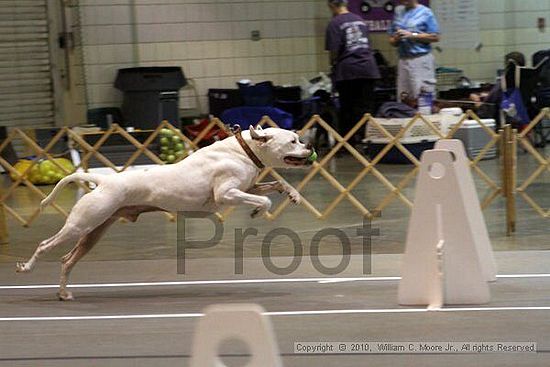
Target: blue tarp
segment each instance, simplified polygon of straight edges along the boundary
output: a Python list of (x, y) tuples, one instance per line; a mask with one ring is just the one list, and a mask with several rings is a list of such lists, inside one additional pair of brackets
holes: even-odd
[(236, 107), (224, 111), (221, 116), (221, 120), (226, 124), (233, 125), (239, 125), (243, 129), (248, 129), (250, 125), (254, 126), (259, 123), (264, 116), (268, 116), (281, 128), (288, 129), (292, 129), (293, 125), (293, 119), (292, 115), (280, 109), (273, 107)]

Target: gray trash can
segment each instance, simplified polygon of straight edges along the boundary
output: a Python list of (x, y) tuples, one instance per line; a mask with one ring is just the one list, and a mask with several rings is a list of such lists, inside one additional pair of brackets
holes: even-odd
[(179, 90), (187, 83), (181, 67), (137, 67), (131, 68), (119, 69), (114, 86), (123, 92), (122, 112), (126, 126), (142, 129), (155, 129), (162, 120), (167, 120), (174, 125), (179, 126)]

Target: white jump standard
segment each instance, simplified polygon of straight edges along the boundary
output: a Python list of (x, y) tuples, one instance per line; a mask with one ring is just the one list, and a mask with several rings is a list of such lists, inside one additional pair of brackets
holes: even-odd
[(490, 295), (487, 281), (496, 280), (496, 267), (493, 253), (473, 180), (470, 174), (465, 151), (461, 141), (457, 140), (441, 140), (436, 144), (436, 149), (423, 152), (417, 181), (414, 205), (409, 223), (406, 246), (402, 266), (402, 275), (397, 296), (401, 305), (427, 305), (431, 308), (439, 308), (446, 304), (481, 304), (490, 302)]
[(79, 180), (97, 183), (97, 188), (80, 199), (73, 208), (65, 224), (57, 234), (41, 242), (28, 262), (17, 264), (16, 271), (24, 273), (32, 270), (40, 256), (58, 246), (76, 243), (75, 247), (62, 258), (59, 295), (60, 300), (72, 300), (73, 296), (66, 288), (70, 272), (78, 261), (94, 246), (109, 227), (120, 217), (135, 222), (141, 213), (157, 211), (197, 211), (214, 212), (225, 206), (245, 204), (253, 207), (252, 217), (263, 215), (271, 206), (271, 201), (266, 195), (276, 191), (287, 194), (294, 203), (300, 202), (300, 194), (285, 182), (255, 183), (263, 166), (276, 167), (300, 167), (312, 163), (316, 155), (311, 146), (301, 143), (297, 134), (287, 130), (272, 128), (264, 129), (252, 127), (248, 130), (199, 150), (177, 164), (155, 167), (147, 170), (124, 172), (110, 176), (86, 173), (75, 173), (61, 180), (48, 197), (40, 205), (44, 207), (53, 201), (61, 189), (69, 183)]

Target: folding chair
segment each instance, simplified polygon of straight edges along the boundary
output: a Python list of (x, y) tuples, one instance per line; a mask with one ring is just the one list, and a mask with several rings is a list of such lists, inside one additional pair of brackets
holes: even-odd
[(549, 56), (545, 56), (534, 67), (519, 66), (511, 59), (508, 65), (505, 74), (501, 79), (502, 85), (502, 89), (504, 93), (518, 89), (522, 99), (518, 103), (523, 102), (523, 106), (516, 105), (515, 109), (518, 113), (511, 120), (509, 114), (503, 114), (503, 121), (511, 121), (515, 128), (522, 129), (532, 119), (539, 113), (541, 108), (537, 102), (537, 95), (539, 88), (541, 71), (550, 58)]
[[(537, 51), (532, 57), (533, 65), (538, 65), (539, 74), (538, 83), (536, 94), (536, 101), (537, 113), (544, 108), (550, 107), (550, 49)], [(536, 147), (545, 147), (550, 140), (550, 120), (546, 119), (538, 124), (534, 129), (534, 142)]]

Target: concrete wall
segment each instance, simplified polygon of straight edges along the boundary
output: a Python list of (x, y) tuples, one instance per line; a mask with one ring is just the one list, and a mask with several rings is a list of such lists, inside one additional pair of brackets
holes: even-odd
[[(293, 84), (299, 82), (301, 76), (314, 76), (323, 65), (318, 35), (323, 33), (324, 24), (319, 21), (320, 13), (326, 13), (325, 1), (292, 1), (250, 0), (229, 1), (169, 0), (116, 0), (112, 1), (96, 0), (80, 0), (81, 17), (88, 102), (90, 107), (119, 105), (121, 96), (112, 86), (118, 68), (134, 66), (171, 65), (181, 66), (188, 77), (196, 81), (203, 109), (207, 108), (206, 95), (208, 88), (232, 88), (239, 79), (247, 78), (257, 81), (270, 80), (282, 84)], [(195, 103), (191, 92), (185, 90), (182, 94), (182, 106), (191, 106)], [(250, 39), (253, 29), (261, 32), (261, 41), (254, 41)]]
[[(458, 67), (464, 71), (466, 76), (473, 80), (486, 81), (494, 81), (497, 69), (502, 68), (505, 54), (512, 51), (522, 51), (526, 56), (529, 63), (533, 53), (541, 49), (550, 48), (550, 27), (544, 32), (540, 32), (537, 28), (537, 17), (545, 17), (549, 27), (550, 25), (550, 1), (546, 0), (479, 0), (481, 39), (483, 46), (480, 51), (446, 48), (441, 52), (434, 52), (438, 66)], [(394, 63), (397, 59), (396, 50), (387, 43), (387, 34), (372, 34), (371, 39), (374, 47), (381, 49), (385, 55)]]
[[(187, 76), (196, 80), (203, 112), (207, 109), (206, 95), (208, 88), (231, 88), (240, 78), (249, 78), (255, 81), (270, 80), (282, 84), (297, 84), (302, 76), (313, 76), (320, 71), (328, 71), (328, 57), (323, 49), (324, 29), (329, 19), (325, 0), (293, 1), (247, 0), (80, 0), (80, 18), (83, 42), (83, 73), (86, 81), (75, 87), (75, 93), (85, 88), (89, 108), (120, 105), (121, 94), (112, 87), (117, 69), (130, 66), (173, 65), (182, 66)], [(504, 54), (514, 50), (525, 52), (528, 57), (536, 50), (550, 47), (550, 29), (541, 34), (536, 27), (537, 17), (546, 17), (550, 23), (550, 0), (480, 0), (481, 37), (484, 47), (479, 51), (447, 48), (435, 53), (438, 66), (453, 66), (461, 68), (472, 80), (493, 81), (497, 69), (501, 67)], [(372, 47), (380, 49), (392, 63), (396, 63), (396, 51), (387, 43), (387, 34), (371, 34)], [(182, 107), (193, 107), (195, 102), (190, 91), (182, 91)], [(251, 30), (261, 31), (261, 41), (250, 41)], [(77, 104), (83, 111), (86, 107), (83, 98), (75, 98)]]
[[(530, 0), (515, 0), (511, 2), (505, 14), (506, 24), (507, 26), (503, 29), (508, 32), (508, 36), (513, 40), (511, 49), (521, 51), (527, 56), (530, 64), (532, 54), (541, 49), (550, 49), (550, 1)], [(545, 18), (547, 29), (543, 32), (539, 31), (537, 27), (537, 18)]]

